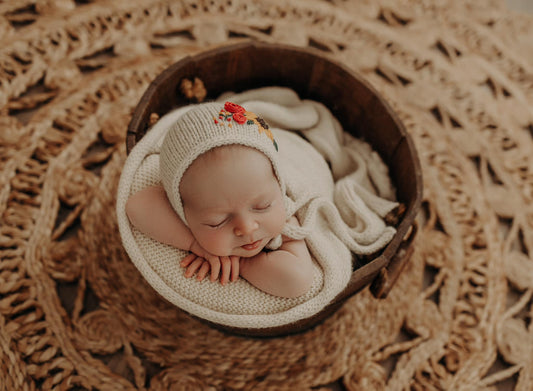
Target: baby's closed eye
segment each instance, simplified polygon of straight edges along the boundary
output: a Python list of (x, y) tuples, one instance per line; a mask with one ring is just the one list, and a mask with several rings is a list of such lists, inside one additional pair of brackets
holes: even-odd
[(265, 211), (269, 209), (272, 205), (272, 202), (266, 202), (257, 205), (253, 207), (254, 210), (259, 211)]
[(204, 225), (211, 228), (219, 228), (223, 226), (229, 219), (229, 217), (227, 217), (220, 221), (213, 221), (207, 222), (202, 225)]

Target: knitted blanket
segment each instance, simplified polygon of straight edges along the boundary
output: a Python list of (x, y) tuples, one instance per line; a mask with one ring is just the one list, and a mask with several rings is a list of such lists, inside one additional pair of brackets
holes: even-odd
[[(533, 386), (533, 337), (531, 323), (533, 284), (533, 112), (533, 17), (508, 11), (503, 0), (161, 0), (14, 0), (0, 3), (0, 390), (9, 390), (318, 390), (338, 389), (361, 390), (531, 390)], [(386, 300), (375, 300), (366, 288), (351, 298), (331, 318), (307, 332), (282, 338), (260, 340), (230, 336), (193, 319), (159, 296), (140, 274), (123, 249), (115, 214), (117, 185), (126, 157), (124, 139), (131, 112), (150, 82), (169, 64), (206, 49), (247, 39), (311, 47), (359, 72), (382, 94), (400, 116), (417, 147), (424, 178), (424, 201), (412, 258)]]
[[(272, 87), (248, 91), (237, 95), (227, 94), (221, 98), (242, 104), (269, 122), (279, 147), (280, 170), (287, 188), (285, 198), (287, 218), (296, 215), (301, 224), (298, 228), (287, 224), (281, 233), (295, 239), (304, 239), (315, 261), (315, 276), (313, 286), (305, 295), (291, 299), (272, 296), (257, 289), (243, 279), (225, 286), (207, 279), (201, 282), (184, 277), (185, 270), (178, 265), (187, 252), (160, 243), (146, 236), (131, 225), (125, 213), (125, 203), (131, 195), (147, 186), (161, 184), (159, 165), (159, 152), (163, 139), (172, 125), (191, 106), (176, 110), (162, 117), (133, 149), (127, 159), (119, 183), (117, 198), (117, 215), (121, 236), (126, 250), (137, 268), (158, 293), (180, 308), (194, 315), (212, 322), (231, 327), (260, 329), (286, 325), (314, 315), (330, 303), (344, 288), (350, 279), (352, 270), (352, 252), (361, 255), (376, 253), (390, 241), (395, 232), (394, 227), (387, 227), (382, 218), (398, 204), (388, 199), (394, 198), (394, 190), (387, 174), (387, 168), (369, 145), (344, 132), (339, 123), (324, 105), (311, 101), (301, 101), (295, 92), (287, 88)], [(309, 142), (297, 135), (300, 130)], [(323, 157), (313, 146), (325, 152)]]

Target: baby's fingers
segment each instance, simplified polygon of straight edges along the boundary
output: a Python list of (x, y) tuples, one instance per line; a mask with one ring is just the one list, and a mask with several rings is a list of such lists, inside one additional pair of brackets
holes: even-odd
[(188, 278), (192, 277), (198, 270), (202, 265), (204, 261), (204, 259), (199, 257), (196, 257), (192, 263), (188, 266), (185, 273), (185, 277)]
[(190, 253), (181, 260), (180, 265), (182, 267), (188, 267), (197, 257), (197, 255), (193, 253)]
[(205, 260), (198, 271), (197, 278), (198, 281), (203, 281), (210, 269), (210, 264), (206, 261)]
[(236, 256), (232, 256), (230, 257), (231, 263), (231, 281), (233, 282), (237, 280), (239, 276), (239, 269), (240, 261), (240, 257)]
[(221, 257), (220, 260), (221, 260), (222, 268), (222, 273), (220, 281), (222, 285), (225, 285), (229, 281), (231, 270), (231, 265), (232, 267), (231, 261), (229, 257)]
[(218, 257), (213, 258), (209, 259), (209, 263), (211, 268), (211, 276), (210, 280), (212, 281), (216, 281), (218, 279), (220, 271), (220, 261)]

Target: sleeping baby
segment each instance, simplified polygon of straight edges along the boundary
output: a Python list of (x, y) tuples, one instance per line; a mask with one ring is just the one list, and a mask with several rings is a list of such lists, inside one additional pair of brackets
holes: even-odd
[(178, 118), (164, 138), (160, 153), (160, 171), (162, 186), (149, 186), (133, 194), (126, 203), (126, 213), (132, 225), (147, 236), (160, 242), (191, 253), (180, 261), (187, 277), (196, 276), (200, 282), (209, 274), (211, 282), (218, 280), (224, 285), (241, 277), (260, 290), (275, 296), (290, 298), (303, 295), (311, 288), (314, 277), (313, 261), (304, 240), (292, 238), (281, 233), (299, 229), (299, 222), (296, 216), (287, 214), (286, 188), (279, 155), (283, 153), (284, 146), (262, 118), (234, 102), (199, 104)]
[(253, 329), (283, 326), (314, 315), (330, 304), (349, 283), (356, 264), (375, 257), (391, 240), (397, 230), (386, 222), (385, 216), (398, 207), (387, 167), (369, 144), (344, 131), (340, 122), (323, 103), (300, 99), (294, 91), (281, 87), (265, 87), (236, 94), (229, 92), (214, 102), (185, 106), (167, 113), (156, 122), (131, 151), (122, 170), (117, 197), (117, 215), (121, 237), (125, 248), (134, 264), (157, 292), (176, 306), (197, 317), (224, 326)]

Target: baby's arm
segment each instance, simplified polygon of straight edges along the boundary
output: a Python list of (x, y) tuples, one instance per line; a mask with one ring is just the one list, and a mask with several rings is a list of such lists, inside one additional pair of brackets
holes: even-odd
[(192, 233), (183, 223), (172, 207), (166, 195), (164, 188), (160, 186), (150, 186), (132, 195), (128, 200), (126, 204), (126, 213), (131, 223), (138, 229), (146, 235), (162, 243), (187, 251), (191, 250), (194, 240)]
[(191, 277), (198, 271), (198, 280), (202, 280), (211, 270), (211, 281), (215, 281), (221, 272), (221, 281), (223, 285), (230, 281), (235, 281), (238, 276), (238, 257), (218, 257), (207, 252), (200, 246), (189, 229), (181, 220), (172, 207), (162, 186), (151, 186), (139, 191), (131, 196), (126, 203), (126, 213), (131, 223), (147, 236), (160, 242), (193, 253), (182, 259), (181, 266), (187, 268), (185, 277)]
[[(283, 243), (279, 249), (271, 252), (262, 252), (256, 256), (251, 258), (241, 258), (239, 274), (253, 285), (262, 290), (273, 295), (290, 298), (298, 297), (304, 294), (311, 288), (314, 277), (313, 265), (310, 253), (304, 240), (292, 240), (284, 237)], [(291, 222), (297, 223), (296, 217)]]

